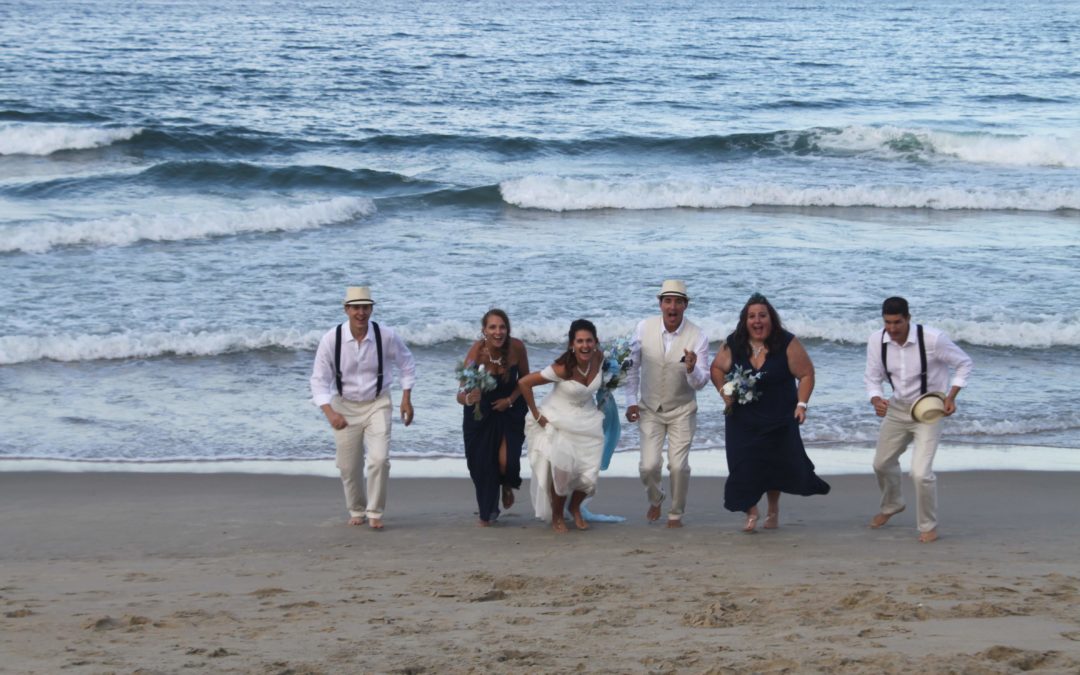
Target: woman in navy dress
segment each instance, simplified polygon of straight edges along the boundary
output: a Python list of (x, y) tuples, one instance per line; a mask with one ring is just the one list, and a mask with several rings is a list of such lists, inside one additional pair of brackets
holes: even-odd
[[(831, 487), (817, 476), (802, 442), (799, 427), (805, 420), (809, 399), (814, 387), (814, 367), (806, 351), (796, 336), (784, 330), (777, 312), (763, 295), (754, 293), (741, 311), (738, 326), (721, 347), (711, 366), (712, 381), (724, 399), (728, 413), (725, 428), (726, 451), (729, 474), (725, 487), (724, 505), (727, 510), (746, 512), (745, 532), (755, 532), (759, 516), (757, 504), (763, 494), (767, 495), (768, 509), (763, 528), (772, 529), (779, 527), (779, 501), (781, 492), (806, 496), (828, 493)], [(724, 390), (725, 378), (736, 366), (760, 376), (754, 387), (754, 399), (742, 404)]]
[[(518, 380), (529, 372), (527, 351), (522, 341), (511, 337), (509, 317), (501, 309), (491, 309), (482, 318), (483, 337), (472, 345), (465, 359), (466, 363), (481, 365), (496, 378), (497, 386), (493, 391), (483, 392), (476, 389), (458, 393), (457, 400), (463, 407), (463, 433), (467, 464), (476, 492), (480, 526), (487, 527), (498, 518), (500, 496), (503, 508), (510, 508), (515, 500), (513, 491), (521, 487), (520, 460), (524, 437), (524, 419), (528, 409), (518, 390)], [(474, 406), (478, 401), (482, 417), (479, 421), (475, 419)]]

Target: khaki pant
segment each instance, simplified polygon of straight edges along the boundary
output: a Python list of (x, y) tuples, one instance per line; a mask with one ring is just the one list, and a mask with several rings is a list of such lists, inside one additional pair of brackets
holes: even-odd
[(696, 402), (691, 402), (669, 411), (655, 412), (639, 405), (639, 425), (641, 452), (639, 466), (640, 478), (646, 489), (650, 505), (660, 505), (665, 497), (662, 486), (663, 445), (666, 437), (668, 444), (668, 466), (672, 496), (672, 503), (667, 517), (672, 520), (680, 520), (685, 510), (690, 475), (689, 454), (696, 428)]
[(919, 423), (911, 419), (908, 403), (890, 401), (887, 413), (881, 425), (873, 466), (882, 494), (880, 511), (885, 514), (894, 514), (905, 508), (901, 488), (901, 471), (899, 459), (910, 443), (914, 442), (910, 473), (914, 484), (917, 509), (916, 520), (920, 532), (928, 532), (937, 528), (937, 510), (936, 477), (932, 469), (932, 465), (941, 433), (941, 419), (931, 423)]
[[(350, 516), (381, 520), (384, 511), (390, 463), (388, 453), (391, 430), (391, 399), (388, 392), (372, 401), (356, 402), (337, 397), (332, 400), (331, 407), (344, 416), (349, 426), (334, 432), (336, 447), (336, 465), (340, 472)], [(364, 474), (365, 464), (367, 473), (366, 494), (364, 487)]]

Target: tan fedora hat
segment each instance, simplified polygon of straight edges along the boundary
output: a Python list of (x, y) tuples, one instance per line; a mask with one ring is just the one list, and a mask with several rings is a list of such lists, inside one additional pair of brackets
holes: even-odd
[(945, 415), (945, 395), (941, 392), (930, 392), (921, 396), (912, 404), (910, 413), (913, 420), (917, 422), (928, 423), (936, 421)]
[(369, 286), (356, 286), (354, 287), (347, 287), (344, 303), (345, 306), (356, 305), (374, 305), (375, 303), (372, 299)]
[(660, 291), (657, 296), (658, 299), (667, 296), (672, 296), (681, 297), (689, 301), (685, 282), (680, 280), (665, 280)]

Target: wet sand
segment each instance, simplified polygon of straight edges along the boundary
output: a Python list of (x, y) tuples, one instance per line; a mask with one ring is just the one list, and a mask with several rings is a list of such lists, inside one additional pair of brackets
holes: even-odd
[(635, 479), (602, 477), (593, 511), (626, 515), (629, 521), (559, 535), (532, 519), (526, 489), (496, 527), (477, 529), (471, 483), (462, 479), (391, 478), (385, 531), (347, 527), (339, 480), (303, 476), (0, 472), (0, 670), (17, 673), (186, 672), (296, 673), (597, 672), (662, 673), (809, 672), (1061, 672), (1080, 672), (1080, 475), (1066, 472), (939, 472), (941, 540), (928, 546), (917, 543), (913, 505), (878, 531), (865, 527), (879, 500), (872, 476), (831, 476), (832, 495), (811, 498), (783, 497), (780, 529), (744, 535), (741, 516), (721, 509), (723, 478), (693, 477), (685, 529), (646, 524), (644, 493)]

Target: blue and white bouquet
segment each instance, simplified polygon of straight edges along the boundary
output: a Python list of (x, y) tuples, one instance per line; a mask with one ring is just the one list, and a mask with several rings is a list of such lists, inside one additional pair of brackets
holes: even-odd
[(596, 396), (597, 406), (604, 414), (603, 430), (604, 434), (604, 445), (601, 466), (601, 471), (608, 468), (615, 449), (621, 437), (621, 423), (617, 404), (614, 399), (614, 390), (625, 383), (626, 375), (632, 364), (631, 353), (631, 340), (627, 336), (601, 343), (600, 348), (604, 358), (601, 368), (601, 387)]
[(603, 402), (606, 397), (611, 396), (613, 391), (625, 383), (626, 375), (632, 364), (631, 353), (631, 339), (627, 337), (622, 337), (601, 343), (600, 348), (604, 358), (601, 368), (602, 387), (597, 396), (598, 404)]
[[(475, 389), (483, 392), (493, 391), (498, 384), (494, 376), (488, 372), (483, 364), (478, 365), (461, 361), (456, 368), (455, 372), (459, 380), (459, 393), (465, 393)], [(483, 419), (483, 413), (480, 406), (481, 402), (479, 400), (474, 404), (474, 419), (478, 421)]]
[[(759, 400), (763, 396), (754, 389), (760, 377), (765, 374), (763, 370), (756, 374), (736, 364), (726, 376), (722, 391), (725, 395), (734, 399), (734, 403), (744, 405)], [(725, 415), (732, 414), (733, 406), (729, 403), (725, 408)]]

